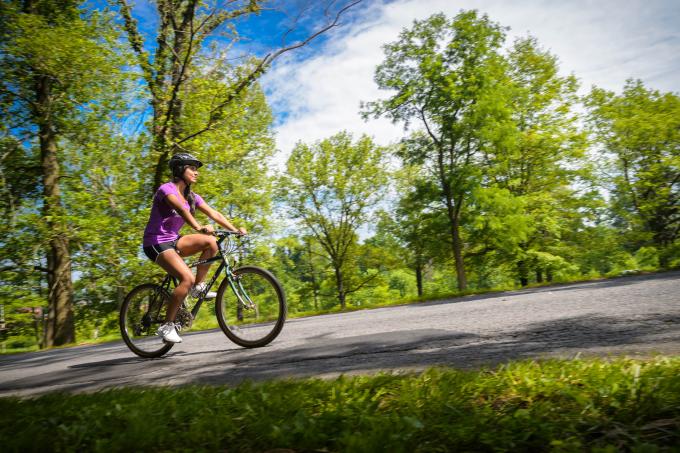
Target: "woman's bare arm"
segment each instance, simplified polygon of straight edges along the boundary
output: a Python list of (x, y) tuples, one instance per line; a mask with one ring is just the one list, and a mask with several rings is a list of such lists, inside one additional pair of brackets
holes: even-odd
[(168, 194), (165, 199), (168, 204), (185, 220), (187, 224), (196, 231), (201, 231), (203, 228), (197, 221), (194, 217), (189, 210), (185, 209), (178, 197), (173, 194)]
[(243, 234), (248, 234), (244, 228), (236, 228), (227, 218), (204, 202), (196, 208), (220, 225), (225, 228), (232, 231), (237, 231)]

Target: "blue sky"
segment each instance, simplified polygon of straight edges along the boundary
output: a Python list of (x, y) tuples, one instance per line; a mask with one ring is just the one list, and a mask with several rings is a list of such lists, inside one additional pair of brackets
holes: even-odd
[[(403, 133), (401, 125), (394, 125), (385, 120), (362, 121), (359, 114), (359, 103), (385, 96), (373, 83), (373, 71), (383, 58), (381, 45), (396, 40), (400, 31), (414, 21), (441, 11), (452, 17), (462, 9), (477, 9), (489, 15), (490, 19), (508, 27), (508, 43), (515, 37), (530, 34), (536, 37), (541, 45), (559, 58), (561, 70), (564, 74), (573, 73), (579, 78), (584, 94), (594, 85), (619, 92), (627, 78), (640, 78), (650, 88), (680, 93), (680, 0), (566, 0), (365, 0), (343, 20), (343, 26), (336, 28), (308, 47), (288, 54), (278, 60), (261, 81), (276, 117), (275, 129), (280, 162), (286, 158), (296, 141), (310, 142), (324, 138), (344, 129), (356, 134), (369, 133), (382, 145), (398, 140)], [(277, 12), (270, 11), (237, 24), (240, 33), (247, 38), (233, 49), (235, 53), (254, 52), (259, 55), (277, 46), (289, 17)], [(145, 0), (137, 0), (134, 12), (143, 30), (151, 31), (155, 26), (155, 6)], [(297, 29), (301, 37), (323, 19), (317, 9)], [(291, 12), (304, 1), (281, 0), (279, 4)]]

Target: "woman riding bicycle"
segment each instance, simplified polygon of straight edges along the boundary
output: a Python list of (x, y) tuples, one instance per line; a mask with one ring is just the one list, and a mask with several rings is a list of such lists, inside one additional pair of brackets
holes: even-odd
[[(143, 250), (147, 257), (160, 266), (167, 272), (178, 279), (179, 283), (172, 293), (164, 324), (156, 332), (165, 342), (178, 343), (182, 341), (177, 332), (174, 321), (180, 305), (189, 292), (195, 297), (205, 290), (204, 280), (210, 264), (198, 265), (195, 277), (182, 258), (201, 252), (200, 259), (205, 260), (216, 255), (218, 248), (212, 226), (199, 224), (193, 215), (197, 209), (221, 226), (229, 230), (238, 232), (243, 235), (248, 234), (244, 228), (237, 229), (221, 214), (212, 208), (197, 194), (191, 191), (191, 184), (195, 183), (198, 177), (198, 169), (204, 164), (188, 153), (180, 153), (173, 156), (168, 163), (174, 180), (160, 186), (154, 196), (149, 221), (144, 231)], [(186, 223), (199, 234), (180, 235), (179, 230)], [(214, 293), (208, 293), (207, 298), (214, 297)]]

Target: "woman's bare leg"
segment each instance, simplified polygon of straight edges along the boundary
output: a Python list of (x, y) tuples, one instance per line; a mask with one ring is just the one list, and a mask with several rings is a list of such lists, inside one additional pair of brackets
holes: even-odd
[[(191, 256), (201, 251), (200, 260), (208, 259), (213, 257), (217, 254), (218, 248), (216, 240), (214, 236), (203, 234), (192, 234), (190, 235), (182, 236), (177, 244), (177, 249), (179, 250), (182, 257)], [(195, 280), (195, 284), (203, 282), (211, 264), (205, 264), (197, 267)]]
[(179, 283), (172, 293), (171, 298), (170, 305), (167, 310), (165, 322), (174, 322), (177, 313), (180, 305), (187, 295), (190, 289), (195, 282), (194, 276), (191, 270), (175, 250), (171, 249), (163, 252), (157, 257), (156, 262), (159, 265), (167, 272), (178, 279)]

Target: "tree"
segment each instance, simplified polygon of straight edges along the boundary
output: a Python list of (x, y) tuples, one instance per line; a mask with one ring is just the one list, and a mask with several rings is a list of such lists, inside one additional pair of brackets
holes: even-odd
[(281, 47), (268, 53), (262, 58), (252, 58), (232, 74), (225, 89), (215, 95), (207, 116), (201, 124), (188, 129), (182, 119), (186, 111), (186, 87), (191, 82), (195, 59), (199, 56), (206, 41), (217, 37), (220, 31), (227, 29), (226, 33), (218, 38), (236, 41), (238, 36), (233, 25), (237, 19), (260, 13), (263, 9), (264, 0), (243, 0), (226, 2), (225, 6), (220, 6), (218, 1), (211, 2), (160, 0), (156, 1), (158, 16), (158, 27), (155, 37), (155, 48), (153, 59), (132, 14), (132, 9), (126, 0), (117, 0), (131, 47), (137, 55), (137, 60), (147, 86), (152, 113), (151, 128), (152, 144), (151, 149), (155, 167), (151, 192), (155, 191), (162, 181), (170, 154), (185, 147), (196, 137), (218, 128), (228, 119), (228, 107), (255, 81), (262, 75), (275, 59), (285, 53), (305, 45), (323, 33), (338, 25), (340, 16), (362, 0), (346, 1), (337, 6), (333, 0), (319, 5), (310, 4), (303, 6), (297, 16), (298, 21), (308, 11), (323, 11), (325, 22), (319, 29), (303, 39), (291, 44), (286, 41), (298, 24), (294, 23), (283, 35)]
[(478, 180), (480, 148), (489, 140), (501, 140), (508, 113), (498, 99), (504, 98), (499, 93), (504, 87), (498, 83), (503, 73), (503, 62), (498, 52), (505, 38), (501, 27), (475, 11), (458, 13), (451, 21), (442, 14), (436, 14), (423, 21), (415, 21), (411, 29), (402, 31), (399, 41), (384, 46), (386, 59), (377, 67), (375, 79), (380, 88), (397, 92), (387, 99), (364, 104), (365, 115), (384, 116), (407, 125), (415, 121), (424, 129), (424, 133), (413, 136), (403, 155), (407, 163), (418, 163), (425, 166), (439, 186), (441, 204), (447, 215), (459, 290), (467, 289), (467, 281), (464, 261), (465, 241), (462, 236), (461, 221), (469, 197)]
[(309, 311), (310, 310), (317, 311), (329, 305), (335, 305), (335, 291), (330, 292), (322, 286), (328, 286), (328, 275), (332, 274), (326, 254), (316, 239), (312, 236), (306, 235), (301, 237), (292, 235), (276, 240), (273, 260), (266, 264), (268, 268), (273, 271), (286, 290), (289, 312)]
[[(253, 233), (268, 232), (273, 188), (273, 183), (266, 164), (273, 156), (275, 144), (271, 127), (273, 118), (264, 94), (256, 82), (241, 92), (236, 103), (224, 107), (225, 118), (218, 127), (190, 140), (190, 148), (200, 149), (205, 164), (200, 170), (200, 179), (196, 190), (213, 206), (220, 210), (228, 210)], [(193, 71), (197, 74), (186, 86), (185, 100), (186, 110), (181, 120), (182, 128), (194, 128), (208, 120), (213, 104), (220, 94), (228, 90), (229, 74), (239, 70), (224, 62), (213, 66), (215, 59), (200, 58)]]
[(507, 104), (511, 106), (512, 132), (510, 138), (483, 149), (486, 193), (479, 193), (485, 206), (487, 227), (495, 206), (500, 211), (510, 209), (502, 216), (513, 216), (500, 223), (509, 227), (502, 231), (487, 230), (485, 243), (494, 242), (506, 258), (512, 260), (522, 286), (528, 285), (530, 271), (535, 271), (537, 281), (542, 281), (544, 272), (550, 281), (556, 263), (564, 263), (564, 259), (556, 254), (562, 234), (575, 225), (570, 219), (584, 217), (577, 210), (583, 200), (578, 200), (575, 185), (589, 175), (585, 159), (586, 139), (577, 126), (578, 116), (572, 111), (577, 99), (578, 84), (574, 76), (560, 76), (556, 57), (541, 49), (536, 40), (530, 37), (516, 40), (507, 57), (508, 63)]
[(346, 295), (358, 290), (376, 277), (375, 273), (358, 281), (352, 275), (357, 270), (352, 265), (356, 259), (358, 244), (358, 229), (364, 225), (372, 207), (380, 200), (381, 188), (386, 184), (386, 172), (383, 160), (383, 149), (377, 146), (365, 135), (353, 144), (351, 135), (344, 131), (313, 145), (297, 144), (287, 162), (287, 171), (280, 181), (281, 195), (289, 207), (292, 217), (301, 220), (305, 228), (321, 245), (334, 270), (339, 304), (343, 310), (346, 306)]
[(612, 157), (609, 164), (612, 199), (612, 210), (617, 223), (627, 234), (630, 247), (653, 246), (662, 250), (662, 265), (666, 265), (671, 257), (666, 253), (679, 237), (680, 231), (680, 96), (674, 93), (664, 93), (646, 88), (641, 81), (629, 80), (620, 95), (594, 87), (586, 101), (589, 112), (589, 124), (597, 142), (605, 153)]
[(82, 121), (106, 110), (108, 102), (117, 91), (119, 68), (123, 63), (116, 45), (117, 38), (107, 17), (99, 14), (86, 15), (79, 8), (80, 2), (64, 0), (25, 0), (2, 3), (3, 26), (0, 71), (2, 103), (5, 107), (3, 121), (10, 125), (8, 131), (15, 139), (14, 152), (28, 143), (37, 143), (39, 150), (40, 177), (32, 183), (42, 188), (42, 196), (38, 203), (41, 211), (38, 226), (39, 245), (47, 256), (43, 269), (47, 276), (47, 298), (49, 302), (49, 313), (46, 334), (46, 346), (65, 344), (75, 340), (72, 303), (73, 298), (70, 232), (63, 205), (62, 180), (65, 175), (60, 140), (75, 130)]
[(397, 256), (400, 266), (405, 266), (412, 271), (416, 281), (416, 290), (419, 297), (424, 295), (424, 277), (426, 268), (436, 261), (441, 262), (446, 260), (442, 253), (446, 249), (440, 244), (449, 242), (446, 232), (446, 220), (437, 206), (437, 187), (425, 175), (422, 168), (416, 165), (408, 165), (393, 173), (393, 179), (396, 191), (400, 196), (392, 210), (388, 212), (383, 212), (378, 223), (378, 233), (373, 241)]

